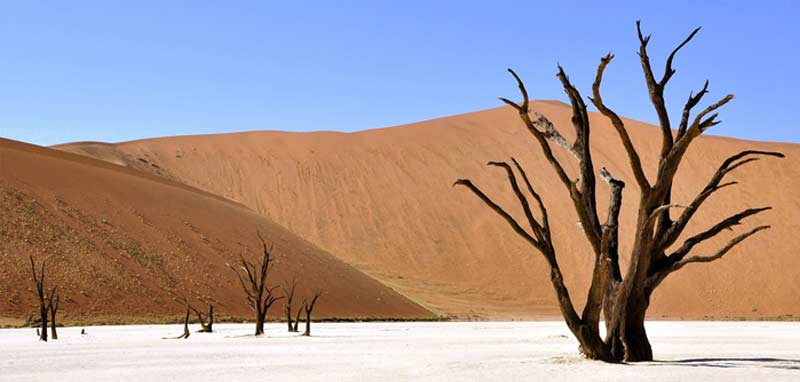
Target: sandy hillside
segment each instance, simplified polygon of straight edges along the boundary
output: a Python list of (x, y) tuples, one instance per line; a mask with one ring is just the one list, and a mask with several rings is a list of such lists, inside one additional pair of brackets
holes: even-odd
[[(255, 260), (260, 249), (255, 230), (260, 230), (274, 245), (278, 263), (271, 278), (275, 284), (297, 275), (302, 281), (300, 294), (309, 293), (311, 288), (322, 287), (326, 293), (320, 301), (318, 316), (357, 317), (424, 317), (430, 314), (421, 307), (266, 218), (240, 205), (210, 194), (148, 174), (76, 155), (7, 140), (0, 140), (0, 266), (0, 317), (24, 317), (33, 312), (34, 296), (27, 255), (48, 259), (48, 281), (57, 283), (64, 299), (61, 310), (65, 319), (99, 321), (154, 319), (179, 315), (182, 308), (173, 298), (187, 295), (195, 301), (212, 301), (219, 315), (251, 316), (237, 280), (225, 264), (243, 253)], [(276, 315), (281, 308), (277, 305), (271, 311)]]
[[(576, 299), (581, 299), (592, 261), (566, 193), (513, 110), (505, 107), (395, 127), (347, 134), (328, 132), (306, 133), (265, 132), (161, 138), (116, 144), (78, 143), (59, 148), (142, 169), (238, 201), (345, 260), (437, 312), (465, 316), (512, 318), (557, 315), (543, 260), (467, 190), (450, 187), (455, 179), (466, 176), (522, 217), (502, 170), (483, 166), (488, 161), (518, 158), (549, 205), (560, 260)], [(775, 227), (742, 244), (725, 259), (712, 265), (691, 265), (667, 280), (655, 295), (650, 317), (800, 317), (800, 212), (800, 145), (754, 142), (703, 136), (691, 149), (676, 181), (675, 202), (686, 203), (705, 186), (707, 180), (726, 156), (747, 148), (784, 151), (788, 158), (763, 160), (746, 166), (729, 177), (742, 183), (715, 194), (701, 210), (686, 232), (692, 234), (743, 208), (772, 205), (775, 209), (747, 221), (748, 226), (768, 222)], [(637, 192), (618, 138), (604, 117), (592, 113), (594, 162), (598, 168), (604, 166), (628, 182), (622, 216), (622, 250), (629, 249)], [(660, 132), (652, 125), (626, 121), (651, 178), (655, 173), (655, 156), (660, 148)], [(548, 116), (567, 135), (571, 135), (569, 106), (557, 102), (535, 102), (534, 107)], [(600, 209), (605, 212), (607, 187), (598, 183)], [(574, 160), (557, 147), (557, 153), (575, 175)], [(701, 247), (699, 251), (712, 251), (732, 233)], [(710, 132), (724, 134), (724, 123)]]

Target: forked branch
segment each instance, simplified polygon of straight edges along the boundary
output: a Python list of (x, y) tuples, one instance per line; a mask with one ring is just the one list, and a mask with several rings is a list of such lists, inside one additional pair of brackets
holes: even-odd
[(606, 67), (614, 57), (611, 53), (602, 58), (597, 70), (596, 76), (593, 85), (593, 95), (590, 99), (600, 112), (610, 120), (622, 142), (628, 157), (633, 173), (641, 192), (649, 192), (650, 184), (643, 170), (641, 160), (633, 144), (621, 118), (612, 110), (604, 104), (600, 92), (600, 88), (604, 71)]
[(746, 232), (735, 237), (713, 255), (709, 256), (693, 256), (687, 257), (675, 264), (672, 268), (679, 268), (690, 263), (701, 263), (710, 262), (721, 258), (731, 250), (735, 246), (749, 237), (760, 231), (771, 228), (769, 225), (761, 225), (763, 226), (758, 226)]
[(746, 218), (767, 210), (771, 209), (771, 207), (761, 207), (748, 209), (733, 215), (723, 220), (707, 230), (693, 236), (685, 240), (684, 244), (666, 258), (667, 264), (670, 265), (680, 262), (696, 245), (715, 236), (724, 230), (729, 229), (740, 224), (742, 220)]
[(733, 182), (721, 183), (725, 176), (741, 166), (759, 159), (757, 156), (767, 156), (783, 158), (784, 154), (776, 152), (753, 150), (747, 150), (738, 153), (727, 158), (720, 166), (711, 178), (706, 186), (684, 210), (675, 222), (664, 232), (661, 232), (655, 236), (662, 238), (659, 242), (657, 248), (663, 251), (674, 243), (683, 232), (688, 223), (703, 203), (715, 192), (723, 188), (737, 184), (737, 182)]
[(514, 218), (476, 186), (468, 179), (458, 179), (453, 186), (460, 185), (467, 187), (471, 191), (488, 206), (506, 221), (512, 228), (515, 232), (536, 248), (542, 251), (543, 249), (540, 243), (525, 230)]

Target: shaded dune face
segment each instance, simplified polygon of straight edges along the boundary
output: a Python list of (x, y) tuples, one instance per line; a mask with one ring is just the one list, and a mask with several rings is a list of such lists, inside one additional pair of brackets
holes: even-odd
[[(58, 285), (62, 299), (61, 310), (67, 319), (100, 322), (150, 320), (177, 316), (184, 308), (178, 300), (186, 297), (203, 310), (205, 301), (213, 303), (218, 316), (252, 317), (236, 277), (226, 264), (238, 265), (238, 255), (243, 254), (252, 261), (260, 259), (261, 248), (255, 231), (260, 231), (274, 247), (275, 264), (268, 284), (286, 283), (296, 276), (300, 282), (294, 307), (317, 287), (325, 291), (314, 313), (319, 317), (429, 317), (432, 313), (279, 225), (243, 206), (218, 196), (147, 173), (56, 150), (0, 139), (0, 265), (0, 316), (24, 318), (33, 312), (35, 303), (28, 256), (47, 260), (47, 285)], [(281, 315), (282, 301), (271, 308), (270, 317)]]
[[(312, 133), (261, 132), (160, 138), (109, 145), (93, 143), (62, 145), (61, 149), (116, 162), (189, 185), (246, 205), (440, 314), (488, 318), (528, 318), (559, 315), (543, 258), (467, 190), (451, 187), (456, 178), (469, 178), (524, 222), (524, 217), (501, 169), (485, 167), (486, 161), (517, 159), (523, 165), (548, 206), (559, 260), (575, 303), (582, 306), (594, 259), (579, 227), (568, 195), (513, 109), (505, 107), (390, 128), (351, 133), (316, 132)], [(718, 318), (800, 316), (800, 239), (797, 233), (800, 228), (800, 145), (754, 142), (709, 136), (698, 139), (685, 158), (675, 183), (673, 202), (686, 204), (701, 190), (726, 156), (747, 149), (783, 151), (787, 159), (765, 159), (743, 167), (725, 178), (741, 183), (714, 194), (700, 210), (685, 232), (690, 236), (743, 209), (771, 205), (775, 209), (747, 220), (740, 230), (766, 222), (774, 227), (744, 242), (722, 260), (710, 265), (692, 265), (669, 277), (655, 295), (650, 311), (651, 318)], [(627, 181), (621, 218), (621, 254), (630, 249), (639, 193), (617, 135), (603, 116), (591, 113), (594, 166), (607, 168), (617, 177)], [(652, 182), (660, 143), (660, 131), (654, 126), (626, 119), (627, 126)], [(539, 101), (532, 107), (548, 116), (568, 139), (571, 134), (570, 107), (558, 102)], [(710, 254), (736, 233), (730, 232), (697, 247), (695, 254)], [(576, 162), (557, 146), (554, 150), (570, 174), (577, 177)], [(602, 222), (607, 205), (608, 187), (598, 183), (598, 202)], [(724, 123), (710, 131), (724, 133)]]

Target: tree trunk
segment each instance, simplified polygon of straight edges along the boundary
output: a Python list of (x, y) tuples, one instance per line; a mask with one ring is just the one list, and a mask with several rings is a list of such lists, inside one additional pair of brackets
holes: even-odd
[(41, 303), (40, 311), (41, 319), (40, 340), (44, 341), (48, 341), (48, 310), (44, 304), (45, 303)]
[(580, 351), (582, 355), (589, 359), (598, 360), (606, 362), (617, 362), (613, 358), (609, 348), (603, 341), (596, 328), (590, 325), (580, 325), (576, 334), (574, 333), (579, 342)]
[(296, 314), (292, 332), (299, 332), (299, 325), (301, 312), (303, 308), (302, 309), (302, 305), (298, 310)]
[(264, 332), (264, 326), (265, 316), (260, 310), (257, 314), (257, 319), (256, 324), (255, 335), (258, 336), (263, 334)]
[(649, 296), (633, 295), (628, 300), (624, 317), (620, 317), (623, 323), (621, 341), (624, 345), (626, 362), (653, 361), (652, 349), (645, 329), (644, 323), (647, 309), (649, 305)]
[(207, 332), (209, 333), (213, 332), (213, 324), (214, 320), (213, 309), (213, 305), (209, 304), (208, 316), (209, 320), (207, 326), (203, 327), (203, 332)]
[(301, 335), (306, 336), (310, 336), (311, 328), (310, 330), (311, 324), (311, 314), (310, 310), (306, 312), (305, 326), (305, 330), (303, 334)]
[(291, 314), (291, 308), (288, 304), (284, 309), (287, 321), (288, 331), (289, 332), (293, 332), (293, 324)]
[(51, 337), (53, 340), (57, 340), (58, 338), (56, 327), (56, 310), (54, 309), (50, 309), (50, 321), (51, 333)]
[(184, 321), (184, 330), (183, 335), (178, 338), (188, 339), (190, 335), (190, 333), (188, 325), (189, 321), (190, 311), (189, 307), (187, 305), (186, 313)]
[(619, 293), (621, 282), (620, 277), (616, 276), (613, 280), (608, 283), (606, 292), (603, 303), (603, 312), (606, 329), (606, 333), (605, 342), (609, 349), (611, 356), (614, 360), (621, 361), (624, 359), (624, 348), (621, 337), (619, 321), (615, 316), (617, 307), (615, 304), (618, 298), (617, 293)]

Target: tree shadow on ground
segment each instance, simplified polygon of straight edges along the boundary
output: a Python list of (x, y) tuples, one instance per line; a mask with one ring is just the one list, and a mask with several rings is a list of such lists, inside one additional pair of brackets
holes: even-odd
[(765, 368), (789, 370), (800, 370), (800, 360), (794, 359), (773, 358), (765, 357), (755, 358), (696, 358), (666, 361), (653, 361), (653, 365), (685, 366), (696, 367), (733, 368)]

